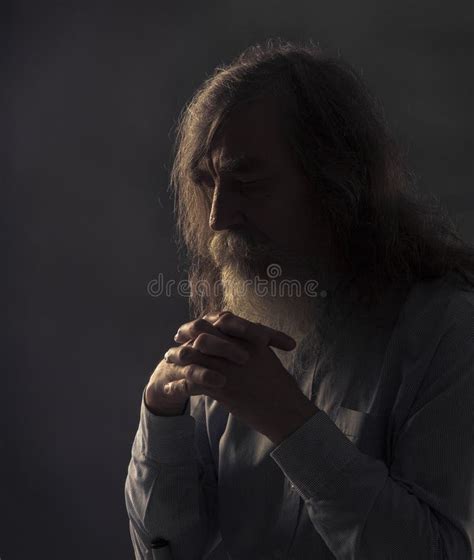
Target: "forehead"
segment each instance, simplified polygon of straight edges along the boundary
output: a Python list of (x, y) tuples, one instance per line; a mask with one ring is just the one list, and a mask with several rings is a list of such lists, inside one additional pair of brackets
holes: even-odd
[(212, 144), (209, 162), (216, 169), (243, 171), (252, 171), (261, 169), (269, 165), (275, 165), (289, 160), (288, 148), (285, 143), (279, 114), (275, 103), (268, 99), (255, 101), (234, 109), (217, 134)]

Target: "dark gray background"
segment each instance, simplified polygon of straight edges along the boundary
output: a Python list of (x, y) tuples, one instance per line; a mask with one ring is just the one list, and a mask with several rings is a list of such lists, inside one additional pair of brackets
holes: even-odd
[(180, 110), (204, 77), (250, 44), (278, 35), (286, 39), (309, 39), (345, 57), (359, 69), (382, 100), (396, 135), (403, 141), (422, 190), (441, 196), (467, 239), (474, 241), (472, 177), (473, 22), (471, 2), (299, 2), (241, 2), (132, 2), (88, 3), (16, 2), (2, 7), (2, 98), (4, 102), (2, 195), (4, 214), (2, 230), (6, 248), (4, 288), (8, 322), (2, 389), (2, 479), (0, 559), (132, 559), (123, 489), (143, 388), (178, 326), (187, 320), (187, 301), (182, 298), (150, 297), (146, 284), (161, 272), (166, 279), (183, 278), (173, 240), (172, 204), (166, 189), (171, 158), (172, 129)]

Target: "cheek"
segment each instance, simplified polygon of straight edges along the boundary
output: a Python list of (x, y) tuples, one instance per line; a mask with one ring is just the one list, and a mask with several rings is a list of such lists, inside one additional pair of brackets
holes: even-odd
[(288, 208), (274, 199), (268, 199), (264, 202), (258, 201), (252, 201), (248, 203), (245, 213), (248, 221), (253, 227), (261, 232), (271, 240), (275, 241), (282, 237), (284, 238), (287, 230), (286, 224), (288, 223), (289, 217)]
[(311, 236), (311, 232), (314, 227), (313, 223), (315, 219), (313, 207), (314, 203), (302, 192), (302, 185), (298, 183), (291, 188), (284, 188), (280, 185), (274, 185), (274, 190), (268, 196), (247, 200), (243, 210), (247, 220), (257, 229), (273, 241), (280, 242), (284, 244), (295, 244)]

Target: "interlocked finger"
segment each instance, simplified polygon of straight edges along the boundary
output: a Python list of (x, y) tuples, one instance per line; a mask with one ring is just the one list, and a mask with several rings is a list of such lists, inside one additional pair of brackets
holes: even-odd
[(176, 370), (170, 375), (170, 380), (164, 388), (171, 386), (172, 392), (176, 390), (189, 395), (203, 393), (199, 386), (211, 389), (219, 388), (224, 386), (226, 381), (225, 377), (220, 373), (209, 368), (195, 364), (190, 364), (185, 366), (177, 366), (172, 369)]
[(229, 341), (229, 338), (211, 323), (203, 318), (200, 318), (184, 324), (180, 326), (174, 338), (175, 341), (182, 343), (195, 339), (199, 334), (204, 333), (214, 334), (214, 335)]
[(232, 337), (237, 337), (252, 343), (258, 343), (278, 348), (284, 350), (294, 350), (296, 342), (293, 338), (283, 332), (272, 328), (262, 324), (249, 321), (230, 312), (223, 312), (212, 325), (217, 328), (222, 332)]
[(236, 344), (221, 339), (206, 333), (199, 335), (193, 343), (171, 348), (164, 355), (165, 360), (172, 363), (183, 366), (192, 363), (200, 364), (206, 367), (214, 368), (222, 366), (222, 362), (216, 360), (216, 358), (222, 358), (233, 362), (239, 365), (245, 364), (249, 358), (248, 352)]

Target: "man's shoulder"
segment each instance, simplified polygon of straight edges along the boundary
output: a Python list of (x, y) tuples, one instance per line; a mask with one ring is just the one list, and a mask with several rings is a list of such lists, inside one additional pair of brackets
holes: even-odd
[(460, 281), (456, 274), (450, 273), (442, 277), (434, 279), (419, 280), (413, 284), (410, 290), (400, 313), (397, 332), (402, 341), (401, 344), (417, 352), (422, 352), (437, 344), (447, 332), (458, 332), (460, 336), (468, 337), (470, 332), (474, 337), (474, 288)]
[(473, 313), (474, 309), (474, 287), (462, 282), (457, 274), (450, 273), (440, 278), (419, 280), (413, 284), (405, 303), (403, 311), (406, 315), (410, 315), (413, 318), (417, 317), (425, 319), (433, 315), (438, 316), (442, 315), (448, 317), (466, 316)]

